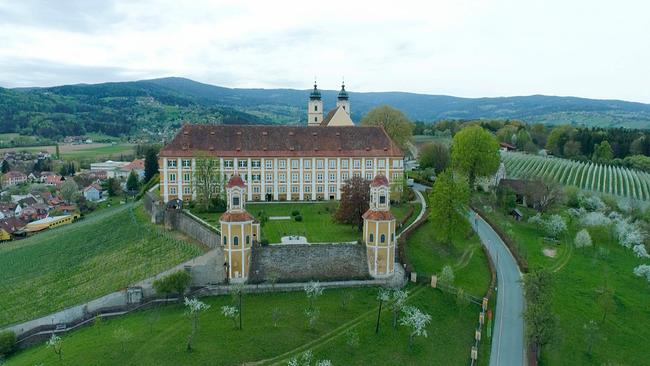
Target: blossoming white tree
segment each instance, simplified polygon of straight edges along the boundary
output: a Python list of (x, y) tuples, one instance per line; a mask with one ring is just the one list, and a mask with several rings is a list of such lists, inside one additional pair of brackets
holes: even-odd
[(191, 319), (192, 323), (192, 327), (190, 335), (188, 336), (187, 347), (187, 351), (191, 353), (193, 341), (198, 327), (198, 318), (200, 313), (210, 308), (210, 305), (206, 304), (195, 298), (191, 299), (185, 297), (184, 302), (187, 309), (186, 313)]
[(581, 248), (588, 247), (592, 246), (592, 241), (591, 237), (589, 233), (586, 229), (581, 229), (576, 235), (574, 242), (576, 248)]
[(634, 274), (639, 277), (645, 277), (648, 282), (650, 282), (650, 265), (644, 264), (645, 265), (640, 265), (635, 268), (634, 269)]
[(644, 244), (638, 244), (633, 247), (633, 251), (636, 256), (640, 258), (646, 258), (650, 257), (650, 255), (648, 255), (646, 248)]
[(567, 226), (565, 220), (559, 215), (555, 214), (549, 216), (543, 223), (546, 234), (550, 237), (556, 239), (563, 233), (567, 230)]
[(221, 309), (222, 314), (227, 318), (232, 319), (235, 328), (237, 328), (237, 318), (239, 314), (239, 313), (238, 309), (234, 306), (222, 306)]
[(409, 347), (412, 347), (414, 336), (421, 336), (428, 337), (426, 326), (431, 322), (431, 316), (421, 311), (417, 308), (412, 306), (406, 306), (402, 311), (404, 315), (400, 320), (400, 324), (406, 326), (410, 328), (409, 343)]
[(613, 221), (601, 212), (590, 212), (584, 214), (579, 222), (584, 226), (592, 227), (597, 226), (609, 226)]
[(379, 302), (378, 313), (376, 324), (376, 329), (375, 333), (377, 334), (379, 331), (380, 319), (383, 303), (389, 301), (391, 297), (390, 292), (391, 291), (381, 288), (378, 293), (377, 298)]
[(449, 286), (453, 286), (455, 278), (453, 270), (450, 265), (445, 265), (442, 270), (441, 274), (438, 278), (438, 282), (443, 285)]
[(304, 290), (307, 297), (309, 301), (309, 307), (313, 309), (314, 307), (315, 300), (322, 295), (323, 291), (322, 287), (318, 281), (310, 281), (309, 283), (304, 286)]
[(313, 364), (313, 354), (310, 349), (302, 354), (298, 357), (294, 357), (289, 361), (288, 366), (332, 366), (331, 360), (318, 360)]
[(50, 338), (47, 342), (46, 344), (48, 348), (52, 348), (53, 350), (60, 360), (62, 359), (62, 338), (57, 335), (53, 333)]
[(406, 300), (408, 297), (408, 290), (394, 289), (391, 295), (391, 309), (393, 313), (393, 327), (397, 329), (399, 314), (402, 310), (406, 304)]

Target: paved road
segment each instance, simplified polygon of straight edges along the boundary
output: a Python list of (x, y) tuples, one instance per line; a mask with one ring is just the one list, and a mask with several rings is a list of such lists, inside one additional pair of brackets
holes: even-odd
[(525, 365), (524, 344), (524, 325), (522, 316), (524, 300), (520, 271), (515, 260), (503, 241), (485, 221), (472, 212), (470, 220), (474, 229), (487, 249), (497, 269), (497, 303), (493, 322), (494, 326), (490, 362), (490, 366), (518, 366)]

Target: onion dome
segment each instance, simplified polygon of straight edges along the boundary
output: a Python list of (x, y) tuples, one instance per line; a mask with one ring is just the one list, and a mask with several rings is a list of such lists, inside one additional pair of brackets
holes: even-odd
[(234, 174), (229, 180), (226, 186), (226, 188), (230, 188), (237, 187), (245, 188), (246, 187), (245, 183), (241, 177), (237, 174)]
[(344, 83), (343, 83), (337, 97), (340, 100), (345, 100), (349, 99), (349, 96), (346, 90), (345, 91), (345, 87)]
[(310, 99), (314, 99), (319, 100), (321, 99), (321, 92), (317, 89), (317, 85), (315, 82), (314, 87), (313, 91), (310, 94)]
[(381, 174), (377, 174), (371, 182), (370, 185), (371, 187), (388, 186), (389, 184), (387, 179), (386, 176), (385, 176)]

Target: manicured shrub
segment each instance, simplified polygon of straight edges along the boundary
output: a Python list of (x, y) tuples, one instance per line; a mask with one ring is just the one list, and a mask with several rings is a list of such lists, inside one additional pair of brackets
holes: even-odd
[(303, 219), (304, 218), (300, 215), (296, 215), (294, 218), (295, 221), (297, 222), (301, 222)]
[(300, 212), (298, 210), (294, 210), (291, 212), (291, 216), (296, 216), (300, 215)]
[(179, 270), (164, 277), (156, 280), (153, 282), (153, 286), (157, 293), (167, 295), (171, 293), (176, 293), (182, 295), (185, 291), (189, 285), (191, 281), (191, 276), (187, 271), (183, 270)]
[(262, 246), (266, 246), (269, 245), (269, 241), (266, 239), (262, 239), (261, 241), (260, 239), (260, 243)]
[(16, 334), (12, 331), (4, 331), (0, 333), (0, 356), (5, 356), (10, 354), (14, 350), (16, 343)]

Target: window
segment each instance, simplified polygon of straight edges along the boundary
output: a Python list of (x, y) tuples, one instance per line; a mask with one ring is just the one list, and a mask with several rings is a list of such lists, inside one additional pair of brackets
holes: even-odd
[(323, 180), (323, 173), (317, 173), (317, 180), (318, 182), (322, 182)]
[(256, 193), (260, 193), (260, 187), (258, 186), (253, 186), (253, 192)]
[(191, 167), (191, 160), (187, 159), (183, 159), (182, 162), (182, 167), (187, 168), (187, 167)]
[(191, 190), (190, 187), (184, 187), (183, 190), (184, 195), (189, 195), (191, 194)]
[(316, 161), (317, 167), (317, 169), (323, 169), (324, 163), (325, 162), (321, 159), (319, 159)]
[(284, 173), (279, 173), (279, 180), (280, 182), (284, 182), (286, 179), (286, 174)]
[(281, 169), (285, 169), (286, 167), (286, 161), (284, 160), (279, 160), (279, 168)]
[(372, 173), (367, 172), (365, 178), (367, 180), (372, 180)]
[(238, 246), (239, 242), (238, 243), (238, 238), (239, 237), (235, 236), (233, 238), (233, 244), (234, 246)]
[(379, 199), (379, 203), (383, 205), (384, 204), (386, 203), (386, 196), (384, 195), (380, 195)]
[(344, 169), (348, 169), (349, 165), (349, 160), (345, 159), (341, 161), (341, 167)]
[(261, 161), (259, 160), (252, 160), (251, 163), (252, 168), (260, 168), (261, 166)]
[(371, 232), (369, 235), (369, 242), (371, 242), (371, 244), (374, 240), (374, 236)]
[(304, 179), (306, 182), (310, 182), (311, 180), (311, 173), (307, 172), (308, 173), (304, 173)]
[(393, 168), (399, 168), (399, 160), (393, 160), (392, 164)]
[(335, 182), (336, 180), (336, 173), (329, 173), (329, 181), (331, 182)]
[(169, 181), (173, 183), (176, 182), (176, 174), (174, 173), (170, 173), (169, 176)]
[(174, 195), (178, 192), (177, 191), (176, 187), (170, 187), (170, 194)]
[(359, 169), (361, 166), (361, 160), (357, 159), (356, 158), (353, 162), (353, 166), (355, 169)]
[(336, 186), (334, 185), (330, 185), (329, 188), (329, 192), (331, 193), (335, 193), (336, 191)]
[(299, 191), (299, 187), (297, 186), (292, 186), (291, 188), (291, 192), (294, 193), (298, 193)]
[(357, 172), (354, 172), (353, 175), (353, 177), (361, 177), (361, 173)]
[(314, 111), (318, 111), (318, 105), (314, 105)]
[(372, 168), (373, 164), (373, 161), (369, 159), (366, 159), (365, 164), (366, 168)]
[(311, 187), (312, 186), (308, 185), (304, 187), (304, 191), (309, 193), (310, 191), (311, 193)]
[(279, 187), (279, 192), (282, 193), (286, 193), (286, 186), (283, 185)]
[(395, 234), (393, 231), (392, 236), (392, 241), (395, 242)]
[(292, 181), (293, 183), (297, 183), (299, 179), (299, 174), (297, 173), (292, 173), (291, 178), (292, 176)]
[(385, 234), (381, 234), (380, 238), (380, 242), (383, 243), (385, 243), (386, 237), (385, 239)]
[(400, 173), (396, 172), (394, 172), (393, 175), (393, 179), (395, 180), (399, 179)]
[(224, 234), (223, 239), (223, 245), (226, 246), (227, 244), (227, 238)]
[(295, 159), (291, 160), (291, 168), (294, 169), (294, 170), (299, 168), (299, 160)]
[(266, 186), (266, 188), (265, 189), (267, 194), (272, 194), (273, 192), (273, 187), (271, 186)]
[(185, 182), (189, 182), (190, 180), (190, 173), (183, 173), (183, 181)]
[(256, 182), (259, 182), (261, 179), (261, 174), (252, 174), (252, 180)]
[(238, 161), (238, 164), (239, 168), (246, 168), (248, 166), (248, 162), (249, 161), (242, 159)]
[(342, 181), (347, 181), (349, 178), (349, 173), (347, 172), (343, 172), (342, 171), (341, 176)]
[(303, 163), (304, 168), (307, 169), (311, 169), (311, 160), (304, 160)]
[(323, 191), (323, 186), (319, 186), (321, 185), (317, 186), (317, 191), (318, 193), (322, 193)]
[(267, 182), (271, 182), (273, 179), (273, 174), (271, 173), (266, 173), (266, 180)]
[(336, 169), (337, 163), (338, 162), (334, 159), (329, 159), (329, 168), (332, 169)]
[(240, 199), (239, 196), (233, 196), (232, 201), (233, 208), (234, 207), (238, 207), (240, 203)]
[(385, 168), (385, 161), (384, 159), (380, 159), (379, 161), (378, 159), (378, 167), (381, 168)]
[(314, 122), (318, 122), (318, 117), (314, 117)]
[(271, 160), (265, 160), (265, 165), (267, 169), (272, 169), (273, 167), (273, 161)]
[(167, 166), (170, 167), (176, 167), (177, 165), (177, 160), (175, 159), (171, 159), (167, 161)]
[(250, 244), (250, 237), (248, 234), (246, 237), (246, 244)]
[(224, 167), (227, 168), (233, 168), (234, 164), (233, 160), (224, 160)]

